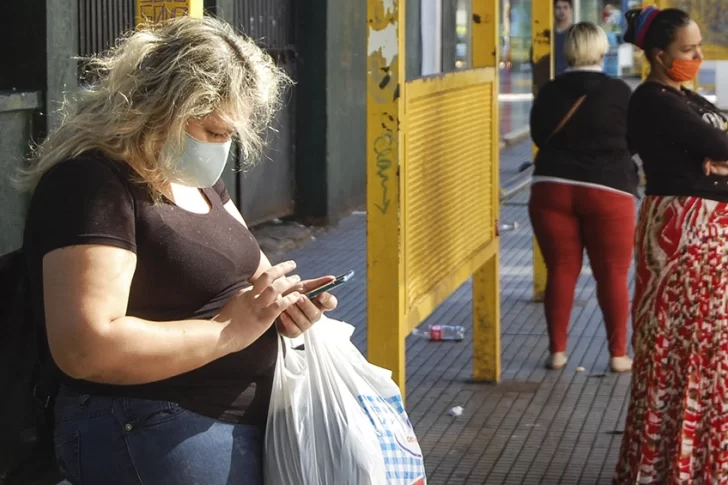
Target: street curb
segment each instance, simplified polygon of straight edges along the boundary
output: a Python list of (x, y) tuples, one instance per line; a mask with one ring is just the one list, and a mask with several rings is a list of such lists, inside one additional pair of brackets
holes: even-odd
[(502, 145), (507, 148), (518, 144), (527, 139), (530, 138), (530, 131), (529, 127), (524, 127), (524, 128), (517, 130), (512, 131), (506, 134), (502, 138)]

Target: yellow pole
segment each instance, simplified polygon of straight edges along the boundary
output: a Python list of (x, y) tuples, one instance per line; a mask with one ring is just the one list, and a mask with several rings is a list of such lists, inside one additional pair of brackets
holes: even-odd
[(172, 18), (184, 15), (189, 15), (195, 17), (201, 17), (203, 14), (203, 0), (137, 0), (136, 5), (136, 13), (137, 25), (144, 23), (155, 23)]
[(402, 248), (400, 233), (400, 186), (399, 167), (403, 162), (399, 131), (399, 121), (403, 118), (401, 98), (404, 85), (405, 0), (367, 0), (367, 51), (368, 61), (367, 84), (367, 268), (368, 358), (373, 364), (391, 370), (404, 398), (405, 394), (405, 342), (403, 266), (401, 254)]
[[(533, 95), (537, 96), (539, 88), (549, 80), (553, 78), (554, 70), (554, 61), (552, 53), (553, 9), (553, 2), (549, 0), (534, 0), (532, 4), (532, 38), (533, 52), (532, 56), (533, 74)], [(546, 286), (547, 272), (539, 246), (534, 236), (533, 243), (533, 297), (535, 301), (543, 301)], [(537, 150), (534, 145), (533, 152), (535, 160)]]
[[(501, 372), (500, 320), (500, 293), (499, 248), (473, 276), (473, 370), (475, 379), (496, 382), (500, 382)], [(472, 0), (473, 23), (472, 32), (472, 68), (489, 68), (495, 70), (491, 102), (493, 107), (491, 117), (491, 166), (493, 181), (491, 187), (492, 193), (493, 216), (497, 219), (499, 211), (499, 154), (498, 75), (499, 25), (498, 6), (499, 0)], [(497, 231), (494, 223), (493, 236), (499, 246)]]

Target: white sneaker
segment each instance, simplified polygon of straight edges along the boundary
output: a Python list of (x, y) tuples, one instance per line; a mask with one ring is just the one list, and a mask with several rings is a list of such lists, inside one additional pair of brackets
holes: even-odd
[(556, 352), (550, 354), (546, 361), (546, 368), (554, 370), (558, 370), (563, 368), (566, 364), (568, 360), (567, 356), (566, 356), (565, 352)]

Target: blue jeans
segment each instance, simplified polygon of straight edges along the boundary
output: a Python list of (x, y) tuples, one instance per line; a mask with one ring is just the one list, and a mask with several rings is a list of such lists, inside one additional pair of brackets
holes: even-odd
[(74, 485), (258, 485), (262, 485), (262, 432), (256, 427), (223, 422), (191, 412), (174, 403), (128, 398), (117, 398), (78, 394), (63, 387), (56, 401), (55, 447), (58, 463), (67, 481)]

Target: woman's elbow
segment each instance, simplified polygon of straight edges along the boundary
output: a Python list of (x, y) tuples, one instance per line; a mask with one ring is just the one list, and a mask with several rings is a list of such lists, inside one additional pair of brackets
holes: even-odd
[(73, 379), (84, 380), (91, 380), (95, 377), (105, 375), (112, 365), (113, 353), (107, 351), (103, 341), (103, 336), (98, 332), (89, 331), (83, 336), (68, 334), (59, 338), (54, 338), (53, 333), (49, 328), (48, 338), (51, 355), (57, 367), (65, 374)]
[(104, 373), (101, 363), (96, 355), (92, 352), (86, 352), (82, 349), (74, 348), (55, 349), (51, 348), (51, 354), (56, 365), (64, 374), (74, 379), (81, 380), (92, 380), (93, 376), (98, 376)]

